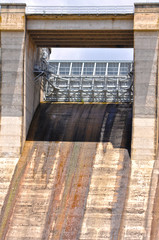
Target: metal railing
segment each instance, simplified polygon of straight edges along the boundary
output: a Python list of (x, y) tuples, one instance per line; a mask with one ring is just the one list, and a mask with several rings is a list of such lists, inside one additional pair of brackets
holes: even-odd
[[(73, 65), (74, 61), (68, 62), (64, 62), (63, 66), (60, 62), (48, 61), (49, 53), (45, 47), (40, 53), (40, 59), (34, 67), (34, 72), (35, 76), (34, 81), (39, 84), (44, 92), (44, 101), (75, 102), (133, 102), (133, 62), (106, 62), (101, 64), (100, 62), (92, 62), (92, 67), (93, 71), (88, 71), (84, 72), (85, 67), (90, 67), (87, 62), (82, 62), (82, 68), (78, 71), (74, 73), (73, 69), (77, 69), (77, 65)], [(101, 72), (99, 71), (103, 65), (105, 70)], [(70, 71), (64, 71), (65, 68), (69, 70)], [(62, 73), (60, 70), (62, 67)]]
[(88, 6), (48, 6), (27, 6), (26, 9), (26, 13), (27, 15), (32, 14), (56, 14), (60, 15), (69, 14), (94, 14), (98, 15), (103, 14), (133, 14), (134, 12), (134, 6), (130, 6), (132, 5), (128, 6), (92, 6), (94, 7)]
[[(44, 101), (73, 102), (111, 102), (109, 103), (116, 102), (133, 102), (133, 79), (129, 76), (100, 77), (101, 76), (89, 77), (83, 77), (85, 76), (79, 78), (75, 77), (64, 77), (52, 75), (49, 80), (50, 82), (46, 82), (44, 93)], [(53, 90), (50, 83), (54, 86)]]
[(132, 71), (126, 75), (102, 76), (95, 75), (93, 76), (68, 76), (70, 75), (63, 76), (55, 74), (55, 70), (53, 66), (52, 66), (47, 62), (43, 59), (41, 62), (41, 66), (35, 66), (34, 70), (35, 76), (35, 82), (39, 82), (44, 92), (44, 100), (47, 101), (70, 102), (119, 102), (133, 102), (133, 78)]

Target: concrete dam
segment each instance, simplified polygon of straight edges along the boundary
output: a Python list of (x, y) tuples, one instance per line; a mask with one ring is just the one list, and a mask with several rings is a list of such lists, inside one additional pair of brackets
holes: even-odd
[(123, 218), (127, 197), (127, 188), (129, 184), (131, 132), (132, 108), (131, 104), (76, 104), (42, 103), (38, 108), (32, 122), (22, 155), (17, 165), (5, 203), (4, 208), (2, 208), (2, 222), (6, 220), (6, 239), (81, 239), (114, 239), (120, 236), (123, 222)]
[[(127, 7), (105, 8), (78, 9), (50, 8), (45, 9), (28, 7), (24, 4), (1, 4), (0, 13), (0, 140), (0, 240), (38, 240), (43, 239), (66, 240), (102, 240), (106, 239), (121, 240), (159, 240), (159, 185), (158, 181), (159, 171), (158, 151), (159, 95), (158, 81), (159, 77), (159, 3), (138, 3), (132, 8)], [(42, 47), (48, 49), (52, 47), (101, 48), (134, 48), (133, 91), (127, 91), (128, 82), (124, 80), (121, 69), (125, 69), (126, 63), (94, 62), (84, 63), (78, 62), (80, 76), (78, 81), (72, 78), (71, 72), (77, 63), (67, 63), (68, 72), (65, 76), (61, 67), (66, 64), (57, 62), (57, 72), (52, 72), (57, 82), (47, 79), (54, 92), (47, 87), (47, 95), (44, 103), (42, 97), (41, 86), (46, 87), (42, 80), (36, 81), (38, 75), (40, 80), (46, 74), (39, 62)], [(105, 71), (100, 80), (96, 78), (96, 71), (101, 72)], [(63, 102), (50, 102), (50, 99), (62, 99)], [(35, 66), (41, 66), (37, 70), (35, 75)], [(111, 75), (111, 68), (115, 69)], [(63, 76), (59, 78), (60, 71)], [(75, 98), (77, 103), (72, 103)], [(92, 75), (90, 80), (90, 70)]]

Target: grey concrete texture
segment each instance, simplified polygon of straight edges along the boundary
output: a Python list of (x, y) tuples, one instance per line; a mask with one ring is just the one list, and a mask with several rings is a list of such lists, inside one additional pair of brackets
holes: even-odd
[(29, 20), (28, 18), (27, 25), (27, 30), (72, 30), (77, 30), (75, 29), (82, 30), (95, 30), (93, 29), (100, 30), (132, 30), (133, 28), (133, 20), (120, 20), (116, 19), (100, 20), (55, 20)]
[[(135, 58), (139, 61), (147, 61), (151, 62), (151, 66), (154, 61), (154, 64), (157, 58), (157, 54), (158, 55), (156, 50), (157, 50), (156, 46), (153, 47), (155, 48), (149, 49), (136, 49), (135, 47)], [(141, 41), (142, 43), (142, 40)]]
[(144, 95), (148, 93), (148, 96), (154, 96), (155, 98), (156, 94), (156, 87), (155, 83), (154, 85), (151, 85), (147, 83), (141, 83), (136, 85), (138, 86), (135, 88), (135, 93), (136, 97), (139, 96), (146, 96)]
[(21, 46), (24, 42), (23, 31), (2, 31), (1, 34), (1, 44), (5, 46), (10, 45), (8, 46), (13, 46), (16, 48), (14, 49), (21, 48)]
[[(0, 94), (0, 105), (3, 106), (1, 105), (6, 106), (22, 106), (23, 97), (21, 93), (20, 95), (21, 90), (20, 88), (20, 92), (17, 94), (13, 93), (15, 94), (11, 93), (13, 94), (6, 94), (4, 93)], [(3, 91), (3, 88), (2, 89)]]
[[(151, 36), (146, 35), (141, 37), (136, 36), (136, 33), (135, 35), (135, 41), (134, 45), (135, 49), (143, 50), (147, 50), (148, 51), (153, 48), (154, 45), (155, 47), (155, 44), (157, 48), (157, 44), (158, 40), (157, 42), (158, 35), (157, 37), (156, 34), (153, 36), (149, 35)], [(143, 42), (143, 43), (141, 46), (140, 40), (144, 41)]]
[(3, 81), (2, 82), (2, 87), (4, 83), (5, 84), (11, 84), (15, 86), (16, 87), (18, 85), (23, 85), (22, 76), (22, 72), (17, 72), (15, 68), (13, 72), (12, 70), (11, 73), (8, 68), (8, 71), (3, 71), (2, 74)]
[(133, 116), (135, 117), (146, 118), (144, 117), (149, 118), (151, 119), (152, 117), (156, 118), (156, 108), (155, 106), (151, 107), (143, 105), (139, 105), (139, 103), (137, 104), (136, 102), (135, 107), (133, 110)]
[(144, 38), (145, 38), (145, 36), (149, 38), (147, 39), (153, 39), (153, 38), (158, 36), (158, 35), (157, 31), (153, 31), (149, 30), (150, 31), (135, 31), (134, 34), (136, 39), (139, 38), (139, 39)]
[[(110, 162), (109, 171), (104, 165), (100, 166), (95, 166), (92, 172), (93, 176), (90, 189), (90, 198), (88, 198), (87, 213), (85, 210), (85, 224), (83, 228), (83, 234), (80, 239), (92, 240), (94, 235), (96, 238), (111, 238), (105, 228), (110, 224), (110, 215), (115, 212), (114, 218), (111, 221), (111, 225), (116, 237), (121, 226), (122, 232), (120, 239), (129, 240), (150, 239), (148, 233), (151, 229), (148, 223), (153, 217), (153, 211), (150, 212), (149, 206), (153, 207), (153, 198), (150, 193), (156, 189), (152, 184), (153, 178), (153, 172), (158, 171), (155, 167), (156, 158), (157, 126), (157, 91), (158, 77), (157, 60), (159, 56), (158, 49), (158, 43), (159, 34), (157, 30), (155, 31), (134, 31), (135, 55), (135, 79), (134, 96), (133, 123), (132, 152), (130, 166), (124, 165), (124, 163), (121, 171), (121, 164), (114, 163), (115, 156), (117, 159), (122, 160), (123, 154), (120, 155), (111, 148), (115, 155), (111, 154), (107, 159), (102, 157), (102, 161), (106, 160)], [(36, 60), (36, 46), (27, 33), (24, 47), (24, 32), (1, 32), (2, 42), (2, 79), (0, 99), (1, 110), (0, 135), (0, 157), (15, 157), (19, 156), (29, 128), (30, 123), (36, 108), (39, 103), (39, 87), (34, 84), (33, 79), (33, 67)], [(28, 29), (38, 30), (48, 29), (52, 30), (87, 29), (97, 29), (97, 34), (99, 29), (112, 30), (133, 30), (133, 20), (111, 20), (98, 21), (94, 20), (85, 21), (87, 20), (61, 20), (57, 21), (51, 20), (28, 20)], [(42, 175), (45, 169), (40, 169), (44, 159), (42, 154), (40, 159), (36, 151), (39, 170), (36, 180), (39, 185), (39, 176), (41, 177), (41, 181), (45, 180)], [(99, 148), (96, 154), (108, 154), (111, 146), (107, 146), (107, 151)], [(45, 207), (46, 200), (48, 195), (46, 195), (44, 201), (39, 202), (40, 209), (38, 213), (44, 214), (40, 207)], [(17, 225), (22, 232), (24, 232), (25, 226), (20, 225), (21, 219), (17, 218)], [(116, 193), (121, 194), (124, 188), (124, 196), (125, 206), (122, 202), (122, 197), (116, 197)], [(39, 152), (46, 147), (44, 143), (39, 141)], [(31, 228), (27, 231), (31, 240), (33, 230), (31, 222)], [(28, 194), (26, 185), (26, 195), (22, 197), (23, 203), (27, 204), (26, 196)], [(124, 174), (124, 169), (130, 169), (125, 176), (120, 179), (121, 175)], [(53, 169), (54, 173), (49, 180), (52, 180), (57, 170), (56, 165)], [(120, 129), (114, 131), (116, 137), (121, 134)], [(32, 159), (33, 163), (30, 166), (31, 169), (36, 161), (33, 154)], [(94, 163), (102, 164), (99, 156)], [(107, 217), (100, 218), (104, 210)], [(72, 225), (70, 230), (67, 233), (72, 237)], [(34, 231), (35, 239), (39, 233), (38, 230)], [(117, 220), (121, 220), (122, 217), (122, 222), (120, 227)], [(25, 211), (20, 213), (26, 218)], [(7, 240), (14, 239), (14, 234), (10, 239), (8, 236)], [(92, 217), (95, 210), (97, 215)], [(107, 208), (103, 209), (107, 201)], [(35, 180), (34, 175), (32, 173), (33, 179), (33, 183)], [(105, 174), (109, 175), (106, 181)], [(18, 235), (19, 240), (23, 235)], [(98, 214), (98, 221), (95, 220)], [(119, 128), (118, 123), (116, 118), (116, 123)], [(100, 205), (100, 210), (96, 207)], [(23, 59), (24, 61), (24, 70), (23, 67)], [(24, 59), (24, 51), (26, 55)], [(89, 150), (92, 153), (91, 147)], [(59, 159), (60, 164), (62, 159)], [(119, 168), (116, 174), (117, 167)], [(81, 168), (83, 173), (84, 168)], [(0, 174), (3, 174), (0, 169)], [(116, 207), (113, 210), (112, 206)], [(114, 193), (112, 190), (113, 185)]]
[[(23, 109), (22, 105), (17, 106), (13, 105), (9, 106), (3, 105), (1, 105), (1, 116), (10, 117), (22, 117), (23, 113)], [(14, 143), (13, 144), (14, 146)]]
[(134, 108), (136, 108), (138, 106), (153, 107), (151, 108), (155, 107), (156, 103), (156, 94), (152, 96), (153, 95), (148, 95), (149, 93), (149, 91), (145, 91), (145, 94), (148, 96), (143, 95), (139, 96), (141, 95), (136, 96), (134, 103)]
[[(147, 75), (146, 74), (150, 75), (148, 76), (152, 75), (150, 76), (155, 77), (156, 75), (157, 65), (155, 64), (151, 64), (153, 63), (149, 60), (145, 60), (147, 59), (141, 61), (141, 60), (136, 59), (135, 63), (134, 61), (135, 67), (135, 73), (138, 73), (138, 75), (141, 79), (140, 78), (140, 82), (143, 82), (144, 78), (143, 75), (144, 73), (146, 78)], [(155, 81), (153, 82), (156, 82), (156, 78)], [(140, 73), (140, 77), (139, 75)]]
[[(150, 37), (147, 32), (135, 32), (134, 36), (135, 40), (134, 41), (138, 43), (137, 45), (138, 47), (134, 49), (135, 53), (135, 73), (134, 94), (134, 116), (143, 118), (145, 116), (148, 118), (154, 117), (155, 119), (156, 115), (156, 104), (157, 94), (156, 90), (157, 78), (157, 69), (158, 47), (158, 33), (154, 32), (150, 32)], [(144, 50), (143, 45), (147, 43), (148, 43), (149, 47), (149, 49), (145, 49)]]
[[(21, 72), (23, 77), (23, 60), (16, 60), (12, 59), (12, 55), (10, 58), (10, 60), (8, 60), (6, 59), (5, 61), (5, 57), (4, 59), (2, 54), (3, 61), (2, 62), (2, 72), (9, 72), (7, 71), (12, 72), (12, 71)], [(20, 51), (22, 52), (19, 52), (19, 58), (21, 58), (21, 54), (24, 52)], [(13, 82), (13, 79), (12, 80)]]
[[(14, 94), (19, 94), (21, 91), (23, 87), (23, 83), (21, 81), (19, 82), (18, 83), (16, 78), (16, 83), (9, 81), (7, 82), (3, 81), (1, 85), (1, 87), (3, 90), (2, 89), (4, 95), (5, 94), (9, 94), (14, 92)], [(4, 77), (4, 74), (3, 75)], [(3, 79), (4, 81), (4, 78)]]
[(8, 158), (13, 157), (17, 158), (17, 156), (19, 156), (21, 152), (19, 146), (18, 147), (14, 146), (15, 147), (9, 146), (0, 146), (0, 158)]
[[(13, 60), (19, 62), (23, 61), (23, 52), (19, 53), (20, 52), (16, 50), (18, 49), (11, 49), (5, 48), (3, 47), (1, 51), (1, 55), (2, 53), (4, 60), (5, 58), (5, 61)], [(19, 43), (17, 43), (18, 45), (19, 47)]]
[(23, 132), (23, 136), (22, 145), (24, 144), (29, 128), (32, 118), (37, 107), (40, 101), (40, 86), (39, 84), (35, 84), (34, 79), (34, 72), (33, 74), (35, 64), (38, 60), (39, 55), (36, 46), (33, 42), (29, 36), (28, 32), (26, 35), (26, 49), (25, 53), (26, 53), (24, 65), (24, 107), (23, 105), (24, 111), (24, 119)]
[[(1, 68), (2, 72), (1, 77), (2, 75), (1, 88), (0, 98), (1, 126), (0, 137), (1, 157), (5, 156), (6, 157), (17, 157), (20, 155), (21, 147), (21, 141), (23, 113), (23, 97), (24, 99), (23, 92), (23, 68), (24, 62), (23, 64), (24, 52), (24, 32), (1, 31), (1, 48), (2, 64)], [(19, 118), (19, 123), (15, 125), (15, 131), (12, 130), (13, 128), (14, 119), (16, 119)], [(10, 119), (10, 124), (6, 125), (5, 118)], [(8, 154), (7, 151), (7, 146), (8, 148)], [(7, 134), (4, 132), (7, 131)]]
[[(26, 56), (27, 60), (25, 63), (24, 54), (24, 32), (17, 32), (10, 31), (6, 32), (1, 32), (2, 54), (2, 73), (1, 92), (0, 97), (1, 113), (1, 117), (13, 118), (20, 117), (19, 125), (16, 125), (17, 136), (19, 135), (22, 142), (19, 145), (19, 151), (13, 152), (13, 156), (15, 157), (19, 156), (22, 147), (26, 137), (32, 117), (37, 106), (39, 102), (39, 88), (35, 87), (34, 80), (33, 68), (35, 63), (36, 55), (36, 47), (31, 45), (29, 37), (28, 39), (28, 44), (25, 45), (26, 51)], [(7, 129), (3, 122), (1, 125), (2, 132), (1, 130), (0, 138), (4, 138), (4, 131), (6, 130), (11, 133), (10, 137), (7, 133), (6, 136), (6, 143), (9, 142), (11, 147), (10, 149), (14, 151), (15, 141), (16, 140), (10, 141), (15, 134), (12, 130), (13, 125), (9, 125)], [(2, 156), (7, 156), (7, 153), (5, 151), (4, 146), (1, 145), (3, 149), (2, 152)], [(23, 74), (27, 73), (25, 78)], [(11, 152), (8, 156), (12, 156)], [(24, 136), (21, 135), (23, 131)], [(26, 66), (26, 69), (23, 67)], [(38, 97), (35, 96), (38, 95)], [(8, 141), (7, 139), (8, 135)]]

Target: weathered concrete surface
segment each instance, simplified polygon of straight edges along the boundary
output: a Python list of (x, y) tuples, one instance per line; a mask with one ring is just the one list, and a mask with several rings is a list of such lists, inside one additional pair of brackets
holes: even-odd
[(27, 28), (32, 38), (39, 47), (89, 47), (108, 47), (112, 48), (117, 47), (129, 48), (133, 47), (133, 14), (112, 14), (114, 15), (108, 14), (99, 15), (93, 14), (79, 14), (81, 15), (67, 14), (62, 15), (52, 14), (45, 15), (39, 14), (31, 14), (27, 16)]
[[(149, 212), (151, 217), (151, 221), (149, 221), (149, 233), (148, 231), (151, 240), (155, 240), (159, 238), (159, 178), (159, 154), (155, 162), (152, 176), (151, 187), (152, 189), (150, 193), (150, 197), (153, 198), (150, 202), (149, 207)], [(151, 203), (153, 202), (154, 204)]]
[(85, 16), (83, 20), (83, 16), (74, 18), (66, 15), (66, 16), (61, 18), (51, 15), (54, 20), (40, 17), (42, 16), (36, 16), (36, 20), (34, 16), (27, 16), (27, 29), (35, 42), (39, 47), (97, 47), (118, 47), (129, 48), (133, 47), (133, 16), (127, 17), (112, 16), (106, 15), (104, 20), (100, 18), (95, 15), (91, 20)]
[(109, 18), (105, 20), (98, 20), (100, 19), (94, 20), (87, 20), (89, 19), (83, 20), (79, 20), (73, 19), (73, 21), (67, 20), (68, 19), (62, 20), (50, 20), (52, 19), (47, 20), (46, 18), (42, 20), (41, 19), (35, 20), (37, 19), (30, 20), (32, 19), (28, 18), (27, 25), (27, 29), (30, 30), (55, 30), (59, 29), (64, 30), (77, 30), (75, 29), (82, 30), (95, 30), (93, 29), (100, 30), (132, 30), (133, 28), (133, 21), (131, 16), (130, 19), (118, 19), (118, 17), (114, 17), (113, 15), (111, 20), (109, 16)]
[(1, 32), (1, 40), (2, 62), (2, 70), (1, 93), (1, 120), (0, 125), (1, 123), (0, 136), (0, 147), (1, 157), (8, 157), (9, 154), (11, 158), (19, 156), (21, 147), (22, 126), (23, 106), (23, 61), (24, 39), (24, 32), (7, 32)]
[(131, 106), (128, 104), (118, 105), (92, 104), (51, 104), (42, 104), (36, 114), (32, 123), (22, 156), (18, 162), (2, 212), (1, 217), (0, 239), (14, 240), (23, 239), (66, 239), (70, 240), (85, 239), (89, 240), (98, 239), (117, 239), (121, 230), (122, 220), (122, 216), (126, 201), (127, 187), (129, 182), (130, 160), (128, 150), (130, 150), (131, 128)]
[(39, 87), (36, 87), (33, 81), (33, 70), (35, 59), (37, 56), (37, 52), (36, 47), (25, 33), (25, 4), (12, 4), (8, 5), (4, 4), (1, 6), (0, 25), (0, 33), (1, 55), (1, 66), (0, 73), (1, 71), (0, 92), (0, 211), (1, 211), (7, 194), (9, 189), (10, 183), (12, 178), (24, 144), (29, 126), (36, 108), (39, 103)]
[(31, 37), (37, 45), (37, 46), (42, 47), (47, 47), (45, 46), (52, 47), (85, 47), (89, 48), (98, 47), (111, 48), (118, 47), (129, 48), (133, 47), (133, 30), (125, 29), (127, 30), (112, 30), (102, 29), (99, 25), (99, 29), (92, 29), (87, 30), (81, 27), (81, 29), (61, 29), (60, 27), (56, 26), (56, 28), (51, 30), (28, 30), (30, 34)]
[(23, 104), (23, 61), (24, 57), (25, 37), (25, 4), (5, 6), (5, 4), (1, 6), (0, 25), (1, 53), (2, 63), (1, 68), (0, 103), (0, 157), (9, 157), (13, 158), (19, 157), (20, 153), (21, 146), (22, 128)]
[(37, 48), (35, 44), (30, 37), (28, 33), (26, 33), (26, 40), (25, 57), (24, 76), (24, 114), (23, 133), (23, 144), (24, 144), (33, 116), (36, 109), (39, 104), (40, 100), (40, 84), (34, 82), (34, 68), (35, 64), (40, 58), (40, 49)]
[(19, 158), (0, 158), (0, 213), (4, 204), (5, 198), (8, 192), (11, 181), (15, 170), (15, 168), (18, 162)]
[(45, 46), (56, 47), (103, 47), (125, 47), (129, 48), (133, 47), (133, 20), (132, 16), (128, 17), (112, 16), (106, 15), (104, 20), (94, 15), (91, 20), (86, 15), (84, 20), (82, 16), (70, 19), (70, 16), (66, 16), (60, 19), (55, 18), (52, 14), (53, 21), (51, 18), (47, 20), (47, 17), (43, 18), (39, 15), (39, 19), (35, 19), (34, 20), (35, 16), (27, 16), (27, 29), (30, 33), (34, 40), (37, 45), (41, 47)]
[(18, 158), (22, 150), (31, 121), (35, 110), (40, 100), (40, 92), (39, 87), (36, 86), (34, 82), (34, 76), (33, 71), (34, 65), (37, 59), (38, 53), (36, 45), (31, 40), (28, 33), (26, 33), (25, 8), (25, 4), (2, 4), (1, 9), (0, 23), (1, 53), (2, 62), (1, 66), (0, 101), (0, 157), (4, 158), (8, 157), (14, 158)]
[[(135, 4), (134, 27), (134, 70), (135, 68), (134, 91), (133, 118), (131, 157), (131, 167), (130, 182), (127, 202), (124, 215), (123, 228), (121, 239), (131, 239), (135, 240), (144, 239), (151, 239), (151, 231), (154, 231), (152, 226), (153, 212), (153, 207), (155, 195), (157, 183), (155, 179), (156, 173), (158, 169), (157, 157), (156, 159), (158, 144), (158, 106), (157, 104), (158, 94), (157, 90), (158, 86), (158, 68), (159, 46), (159, 39), (158, 24), (155, 19), (159, 17), (159, 4)], [(152, 239), (158, 239), (157, 237)]]
[(25, 27), (25, 8), (26, 4), (1, 4), (1, 8), (0, 29), (2, 31), (7, 31), (5, 30), (14, 31), (24, 31)]
[(136, 3), (135, 5), (134, 22), (134, 29), (137, 30), (146, 31), (146, 30), (150, 31), (154, 31), (154, 30), (158, 31), (159, 29), (159, 24), (158, 17), (159, 13), (158, 11), (159, 7), (159, 3)]
[[(77, 111), (73, 118), (78, 119), (78, 124), (71, 122), (74, 129), (78, 129), (72, 137), (72, 126), (67, 126), (63, 133), (60, 120), (47, 130), (47, 126), (42, 133), (40, 128), (40, 139), (38, 132), (26, 142), (23, 154), (14, 171), (23, 141), (24, 132), (27, 133), (28, 126), (34, 109), (30, 104), (34, 98), (30, 98), (29, 109), (30, 113), (24, 128), (24, 120), (23, 109), (27, 110), (24, 95), (19, 94), (20, 89), (25, 92), (23, 83), (24, 77), (24, 46), (25, 35), (24, 26), (25, 21), (20, 15), (13, 13), (13, 5), (9, 10), (7, 16), (3, 17), (1, 24), (2, 60), (1, 105), (1, 131), (0, 142), (1, 158), (0, 163), (3, 170), (0, 188), (1, 206), (3, 205), (1, 217), (1, 239), (6, 234), (6, 239), (17, 239), (17, 235), (21, 239), (33, 238), (56, 239), (101, 239), (105, 238), (124, 239), (158, 239), (158, 161), (156, 157), (158, 145), (158, 81), (159, 21), (158, 4), (137, 4), (134, 17), (135, 77), (133, 120), (132, 157), (130, 166), (127, 150), (121, 149), (122, 126), (115, 123), (114, 112), (108, 114), (108, 121), (104, 118), (99, 128), (99, 136), (90, 125), (92, 117), (88, 122), (86, 136), (77, 126), (81, 124), (82, 112)], [(80, 47), (86, 39), (88, 44), (92, 34), (96, 31), (96, 37), (99, 29), (95, 29), (89, 24), (94, 22), (92, 17), (86, 25), (85, 33), (89, 31), (88, 39), (84, 36), (81, 42), (69, 43), (73, 46)], [(31, 43), (30, 47), (35, 49), (34, 43), (47, 46), (47, 42), (42, 39), (46, 34), (39, 29), (36, 36), (30, 29), (31, 36), (35, 42)], [(111, 40), (117, 34), (118, 22), (112, 34), (105, 28), (100, 42), (99, 35), (95, 47), (104, 47), (103, 43), (108, 34)], [(60, 29), (54, 29), (49, 38), (48, 46), (58, 31), (58, 42), (65, 31), (62, 27), (63, 19), (55, 21)], [(69, 24), (67, 40), (69, 40), (70, 34), (75, 32), (74, 39), (78, 37), (76, 28), (82, 27), (80, 19), (75, 19), (72, 32)], [(109, 29), (112, 25), (112, 20), (102, 19), (100, 26), (104, 26), (104, 21)], [(115, 134), (111, 139), (111, 132), (107, 129), (117, 129), (120, 137), (116, 139)], [(68, 116), (60, 112), (51, 116), (56, 119), (59, 113), (66, 121)], [(126, 29), (121, 32), (127, 36), (130, 30), (132, 45), (132, 29)], [(15, 30), (17, 16), (20, 16), (20, 24)], [(26, 87), (26, 93), (32, 92), (32, 85)], [(38, 127), (41, 128), (49, 123), (45, 122)], [(127, 47), (131, 45), (118, 44), (118, 46)], [(110, 46), (117, 47), (117, 41)], [(109, 179), (110, 171), (114, 179)], [(81, 190), (81, 182), (86, 185)], [(101, 130), (105, 126), (107, 132)], [(75, 175), (77, 165), (79, 170)], [(38, 43), (38, 36), (42, 37)], [(65, 41), (62, 39), (60, 47)], [(28, 79), (33, 78), (31, 73)], [(90, 110), (88, 107), (86, 117)], [(52, 28), (49, 22), (48, 28)], [(126, 149), (126, 143), (122, 146)], [(54, 44), (58, 46), (55, 39)], [(22, 139), (21, 146), (19, 138)], [(88, 158), (88, 165), (85, 165)], [(74, 229), (71, 228), (73, 222)], [(32, 69), (30, 64), (29, 71)], [(114, 144), (112, 148), (111, 141)], [(80, 212), (76, 211), (78, 207)], [(10, 88), (11, 92), (7, 93)]]

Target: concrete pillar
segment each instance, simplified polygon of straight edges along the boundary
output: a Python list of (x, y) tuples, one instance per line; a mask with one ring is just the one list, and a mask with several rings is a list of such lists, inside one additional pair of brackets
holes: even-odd
[(1, 81), (0, 92), (1, 90), (0, 99), (0, 157), (18, 157), (21, 151), (23, 130), (24, 104), (24, 63), (25, 31), (25, 4), (8, 4), (1, 4), (1, 23), (0, 27), (1, 33), (1, 56), (2, 60), (1, 73)]
[(31, 121), (36, 108), (39, 103), (40, 96), (39, 86), (34, 83), (34, 74), (33, 72), (34, 66), (38, 52), (35, 44), (31, 40), (28, 33), (26, 31), (26, 27), (25, 4), (1, 4), (0, 25), (1, 55), (0, 70), (1, 74), (0, 89), (0, 212), (3, 211), (2, 205), (4, 207), (11, 180), (15, 171), (18, 160), (21, 153)]
[(38, 50), (34, 42), (30, 39), (29, 35), (26, 31), (26, 27), (25, 4), (2, 4), (1, 13), (1, 23), (0, 27), (1, 33), (1, 56), (2, 62), (1, 73), (2, 79), (0, 88), (1, 92), (0, 99), (1, 122), (0, 137), (0, 157), (19, 157), (23, 147), (33, 115), (40, 101), (40, 92), (39, 85), (34, 83), (34, 65), (37, 60), (38, 54)]
[(25, 35), (25, 4), (17, 4), (1, 4), (0, 23), (0, 29), (1, 51), (1, 67), (0, 71), (1, 75), (0, 88), (0, 213), (5, 201), (8, 191), (11, 180), (22, 148), (22, 142), (24, 114), (24, 107), (23, 109), (24, 101), (24, 57)]
[[(135, 78), (134, 96), (133, 117), (133, 126), (132, 159), (140, 158), (140, 156), (143, 161), (143, 157), (149, 156), (149, 160), (154, 160), (156, 155), (157, 133), (156, 129), (157, 111), (157, 92), (158, 78), (157, 74), (158, 70), (158, 65), (159, 33), (159, 24), (157, 23), (159, 15), (157, 11), (159, 10), (159, 4), (136, 4), (134, 20), (134, 46)], [(144, 151), (140, 152), (140, 149), (144, 149)]]
[(125, 221), (123, 229), (123, 234), (121, 239), (150, 239), (150, 233), (152, 214), (152, 210), (151, 206), (153, 206), (155, 186), (153, 183), (153, 178), (156, 156), (156, 152), (158, 144), (157, 133), (157, 107), (158, 65), (157, 61), (159, 56), (158, 52), (159, 46), (159, 25), (158, 21), (159, 17), (159, 4), (135, 4), (134, 25), (134, 67), (135, 71), (133, 117), (132, 147), (131, 166), (131, 171), (127, 204), (125, 214)]
[(29, 128), (31, 122), (35, 111), (40, 101), (40, 85), (34, 81), (34, 66), (40, 57), (40, 49), (37, 48), (35, 44), (30, 37), (28, 33), (26, 33), (25, 53), (24, 70), (24, 115), (23, 134), (23, 139), (22, 144), (24, 144)]

